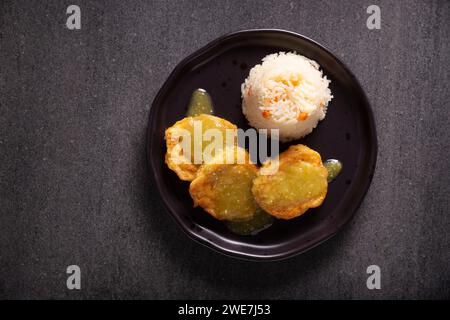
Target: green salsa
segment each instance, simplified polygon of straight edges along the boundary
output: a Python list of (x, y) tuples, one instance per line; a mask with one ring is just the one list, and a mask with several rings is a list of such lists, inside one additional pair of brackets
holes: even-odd
[(203, 89), (199, 89), (201, 88), (195, 90), (192, 94), (190, 102), (188, 107), (187, 116), (197, 116), (201, 114), (206, 114), (213, 115), (214, 113), (213, 107), (212, 100), (209, 94)]
[(268, 214), (261, 209), (258, 209), (252, 218), (248, 220), (242, 221), (226, 221), (226, 225), (230, 231), (239, 235), (254, 235), (272, 225), (275, 219), (274, 217)]
[(325, 161), (324, 162), (323, 164), (328, 171), (328, 182), (330, 182), (334, 180), (339, 174), (341, 171), (343, 166), (341, 162), (339, 160), (333, 159), (329, 159)]

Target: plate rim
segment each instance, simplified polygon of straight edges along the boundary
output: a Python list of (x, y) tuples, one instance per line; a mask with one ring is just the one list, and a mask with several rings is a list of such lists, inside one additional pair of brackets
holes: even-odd
[[(354, 217), (359, 208), (366, 196), (372, 182), (376, 166), (378, 151), (378, 142), (376, 130), (376, 125), (372, 107), (361, 84), (348, 66), (326, 47), (304, 35), (291, 31), (280, 29), (265, 28), (261, 29), (246, 29), (227, 33), (209, 42), (184, 58), (179, 62), (171, 72), (153, 99), (149, 113), (146, 135), (146, 151), (147, 167), (150, 172), (153, 184), (156, 188), (161, 199), (164, 208), (184, 233), (191, 239), (198, 243), (226, 256), (242, 260), (253, 261), (275, 261), (284, 260), (305, 253), (330, 239), (345, 228)], [(150, 155), (152, 148), (152, 130), (156, 108), (153, 107), (158, 104), (164, 94), (180, 73), (191, 61), (207, 52), (223, 42), (237, 36), (244, 34), (260, 34), (262, 33), (275, 33), (289, 35), (306, 41), (324, 51), (335, 59), (337, 63), (341, 66), (358, 86), (363, 102), (368, 106), (367, 111), (369, 126), (367, 130), (373, 145), (369, 148), (367, 182), (358, 200), (350, 204), (351, 214), (341, 225), (332, 232), (303, 249), (292, 249), (277, 253), (264, 255), (238, 251), (226, 248), (200, 235), (193, 230), (189, 229), (178, 215), (172, 211), (165, 198), (161, 196), (160, 182), (156, 174), (157, 170)]]

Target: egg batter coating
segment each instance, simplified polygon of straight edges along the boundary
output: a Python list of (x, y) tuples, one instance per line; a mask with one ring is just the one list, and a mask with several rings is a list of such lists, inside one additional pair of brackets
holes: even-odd
[[(165, 131), (165, 137), (167, 150), (165, 160), (168, 167), (176, 173), (181, 180), (191, 181), (196, 177), (197, 171), (202, 163), (195, 163), (194, 158), (194, 151), (196, 145), (204, 152), (209, 143), (204, 141), (204, 134), (207, 129), (218, 129), (221, 134), (223, 143), (221, 147), (225, 147), (226, 140), (227, 136), (226, 131), (227, 129), (238, 130), (235, 125), (224, 119), (210, 115), (202, 114), (194, 117), (187, 117), (177, 122)], [(191, 152), (188, 156), (181, 147), (183, 138), (186, 138), (186, 133), (188, 134), (187, 139), (190, 139), (190, 148)], [(194, 121), (200, 121), (197, 123), (201, 123), (201, 135), (194, 136)]]
[(252, 194), (251, 189), (258, 170), (256, 166), (249, 161), (248, 153), (242, 148), (237, 147), (235, 148), (225, 148), (224, 153), (235, 152), (235, 154), (243, 154), (245, 158), (245, 163), (235, 163), (231, 164), (223, 163), (223, 154), (219, 154), (214, 160), (201, 166), (197, 173), (197, 177), (191, 182), (189, 191), (194, 201), (194, 206), (200, 206), (215, 218), (221, 220), (234, 221), (247, 220), (252, 218), (258, 209), (258, 206)]
[(259, 206), (270, 214), (278, 218), (285, 219), (291, 219), (301, 215), (310, 208), (317, 207), (321, 205), (326, 196), (328, 187), (327, 178), (328, 173), (326, 168), (324, 167), (319, 153), (303, 145), (296, 145), (291, 147), (279, 156), (279, 166), (277, 171), (270, 175), (261, 174), (270, 167), (270, 162), (264, 163), (253, 183), (252, 192)]

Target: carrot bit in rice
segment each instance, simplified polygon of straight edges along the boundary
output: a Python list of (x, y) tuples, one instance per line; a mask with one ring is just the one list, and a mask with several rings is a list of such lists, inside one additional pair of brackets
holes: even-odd
[(308, 113), (304, 112), (301, 112), (298, 117), (298, 120), (303, 121), (307, 119), (308, 117)]

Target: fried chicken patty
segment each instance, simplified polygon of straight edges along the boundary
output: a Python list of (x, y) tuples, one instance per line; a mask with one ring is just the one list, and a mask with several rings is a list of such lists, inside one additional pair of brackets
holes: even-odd
[[(168, 167), (176, 173), (181, 180), (191, 181), (195, 178), (198, 168), (204, 162), (196, 163), (194, 156), (194, 151), (196, 146), (200, 146), (202, 153), (209, 143), (205, 141), (204, 134), (208, 129), (217, 129), (222, 137), (223, 147), (225, 146), (226, 140), (226, 129), (238, 130), (235, 125), (224, 119), (210, 115), (202, 114), (194, 117), (187, 117), (177, 122), (165, 131), (165, 137), (167, 150), (165, 160)], [(187, 155), (182, 146), (183, 139), (190, 139), (190, 154)], [(197, 121), (201, 124), (201, 134), (194, 135), (194, 122)]]
[[(189, 190), (195, 206), (199, 205), (216, 219), (232, 221), (247, 220), (252, 218), (257, 210), (258, 206), (252, 194), (251, 188), (258, 171), (257, 167), (249, 161), (248, 153), (242, 148), (236, 147), (234, 148), (225, 148), (223, 153), (218, 154), (210, 163), (203, 164), (198, 171), (195, 179), (191, 182)], [(239, 163), (227, 164), (223, 161), (225, 153), (235, 152), (235, 159), (237, 159), (237, 154), (243, 155), (245, 159), (245, 163)]]
[(296, 145), (291, 147), (279, 156), (278, 170), (274, 174), (265, 175), (264, 171), (268, 169), (272, 163), (268, 162), (264, 163), (253, 183), (252, 192), (259, 206), (272, 215), (278, 218), (285, 219), (291, 219), (301, 215), (310, 208), (317, 207), (321, 205), (326, 195), (328, 186), (327, 179), (328, 172), (323, 164), (319, 153), (303, 145)]

